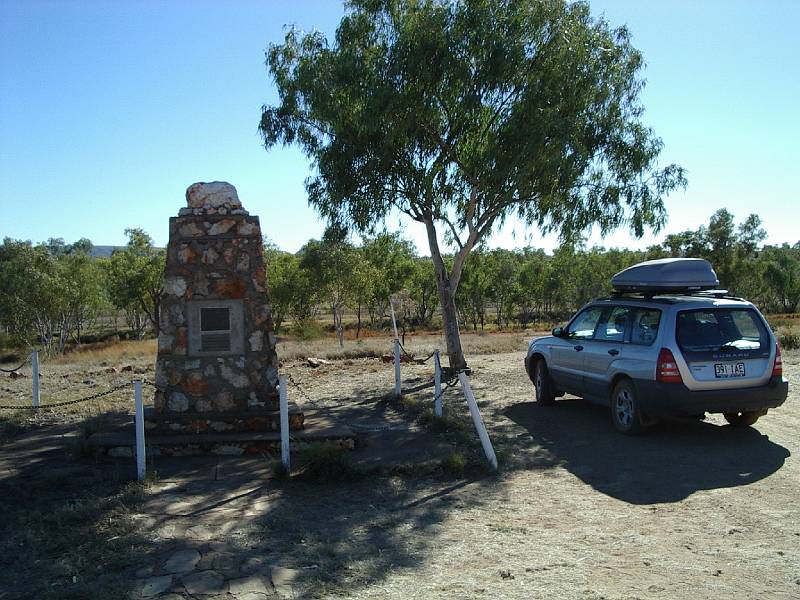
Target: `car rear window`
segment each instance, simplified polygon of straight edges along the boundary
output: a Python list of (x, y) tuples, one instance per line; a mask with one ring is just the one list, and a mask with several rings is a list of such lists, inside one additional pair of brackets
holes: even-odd
[(651, 345), (657, 336), (662, 312), (657, 309), (638, 308), (635, 312), (633, 317), (631, 335), (631, 343), (639, 345)]
[(676, 336), (678, 344), (683, 350), (694, 351), (757, 350), (767, 349), (769, 338), (762, 321), (754, 310), (749, 308), (707, 308), (679, 312), (677, 320)]

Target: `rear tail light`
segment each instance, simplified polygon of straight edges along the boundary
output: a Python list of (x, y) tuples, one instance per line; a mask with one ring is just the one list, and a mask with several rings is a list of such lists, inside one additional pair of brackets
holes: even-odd
[(659, 353), (656, 371), (656, 381), (667, 383), (682, 383), (682, 378), (672, 352), (666, 348), (662, 348)]
[(779, 346), (776, 342), (776, 352), (773, 367), (772, 373), (772, 377), (782, 377), (782, 362), (781, 351)]

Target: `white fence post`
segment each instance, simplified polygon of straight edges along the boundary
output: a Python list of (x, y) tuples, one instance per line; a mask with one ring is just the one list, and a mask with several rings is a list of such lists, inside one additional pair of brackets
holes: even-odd
[(288, 406), (287, 391), (287, 378), (282, 375), (279, 380), (280, 416), (281, 448), (281, 453), (282, 463), (286, 472), (287, 476), (291, 473), (290, 445), (289, 432)]
[(394, 350), (395, 372), (395, 396), (399, 398), (402, 394), (401, 387), (400, 352), (400, 343), (398, 339), (394, 339)]
[(32, 405), (34, 409), (39, 410), (40, 402), (40, 391), (39, 368), (38, 351), (34, 349), (31, 353), (32, 379)]
[(459, 373), (459, 379), (470, 410), (471, 415), (485, 453), (491, 468), (495, 472), (498, 468), (497, 459), (487, 432), (479, 411), (474, 395), (469, 384), (469, 381), (465, 373)]
[(394, 340), (398, 340), (398, 334), (395, 315), (393, 304), (392, 300), (390, 298), (390, 306), (393, 329)]
[(142, 391), (142, 382), (134, 379), (135, 407), (136, 454), (137, 477), (140, 481), (144, 479), (146, 475), (146, 460), (145, 437)]
[(435, 398), (434, 409), (436, 417), (442, 417), (442, 404), (441, 373), (441, 368), (439, 350), (434, 350), (435, 380)]

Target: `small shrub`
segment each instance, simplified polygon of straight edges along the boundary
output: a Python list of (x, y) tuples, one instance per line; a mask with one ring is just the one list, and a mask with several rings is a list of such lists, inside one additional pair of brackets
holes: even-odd
[(441, 468), (446, 473), (458, 477), (463, 476), (467, 461), (464, 455), (460, 452), (454, 451), (441, 460)]
[(778, 341), (782, 349), (789, 350), (794, 350), (800, 348), (800, 334), (790, 331), (786, 331), (778, 334)]
[(313, 320), (304, 320), (295, 324), (292, 329), (292, 332), (298, 340), (307, 341), (318, 339), (324, 337), (325, 333), (322, 326), (317, 322)]
[(345, 451), (332, 442), (313, 443), (297, 452), (297, 458), (301, 478), (308, 481), (323, 482), (339, 481), (354, 478), (359, 474), (349, 462)]

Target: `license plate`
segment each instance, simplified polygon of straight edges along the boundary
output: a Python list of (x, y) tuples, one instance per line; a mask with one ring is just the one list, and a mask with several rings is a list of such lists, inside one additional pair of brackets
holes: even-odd
[(719, 363), (714, 365), (715, 375), (718, 378), (745, 377), (745, 367), (744, 363)]

